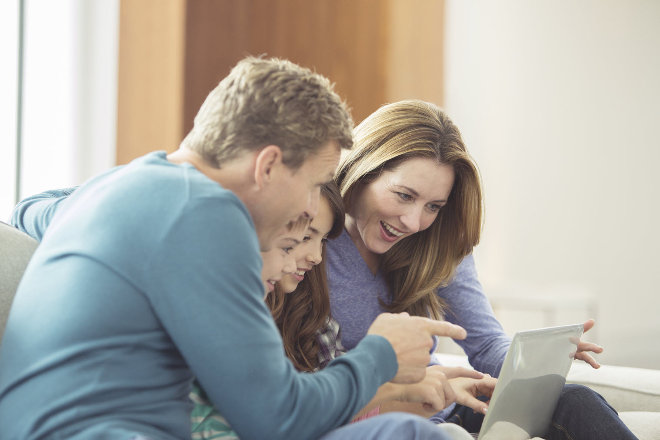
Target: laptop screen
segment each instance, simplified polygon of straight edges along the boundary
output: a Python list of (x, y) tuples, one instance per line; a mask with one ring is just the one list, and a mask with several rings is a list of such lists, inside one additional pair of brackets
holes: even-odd
[(570, 325), (519, 332), (515, 334), (504, 361), (497, 384), (492, 396), (490, 404), (479, 435), (479, 439), (486, 440), (528, 438), (545, 434), (561, 392), (565, 383), (565, 379), (573, 360), (583, 329), (583, 324)]

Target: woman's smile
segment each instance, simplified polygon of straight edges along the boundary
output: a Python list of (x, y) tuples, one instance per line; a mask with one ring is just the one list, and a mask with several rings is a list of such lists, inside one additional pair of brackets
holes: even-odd
[(381, 227), (382, 237), (385, 241), (393, 242), (405, 235), (405, 233), (397, 229), (385, 222), (381, 220), (380, 223)]

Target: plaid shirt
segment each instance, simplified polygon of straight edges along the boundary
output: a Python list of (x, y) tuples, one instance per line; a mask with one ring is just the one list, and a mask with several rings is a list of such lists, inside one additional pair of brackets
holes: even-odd
[(319, 357), (319, 362), (320, 366), (317, 370), (324, 369), (331, 360), (347, 352), (341, 342), (339, 323), (335, 320), (329, 317), (328, 317), (325, 328), (319, 329), (317, 337), (320, 344)]
[[(330, 361), (343, 354), (347, 351), (343, 346), (341, 342), (339, 323), (335, 320), (329, 317), (328, 317), (325, 327), (319, 330), (317, 337), (320, 344), (319, 357), (320, 366), (316, 371), (325, 368)], [(378, 415), (380, 412), (380, 406), (377, 406), (361, 416), (353, 419), (353, 423), (359, 421)]]

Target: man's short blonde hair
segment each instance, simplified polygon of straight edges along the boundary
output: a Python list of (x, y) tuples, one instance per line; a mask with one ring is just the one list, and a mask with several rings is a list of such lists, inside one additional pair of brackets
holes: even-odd
[(334, 141), (342, 148), (351, 149), (353, 123), (346, 105), (333, 90), (333, 86), (327, 78), (286, 60), (249, 57), (240, 61), (207, 97), (194, 120), (194, 126), (181, 145), (198, 153), (211, 165), (218, 168), (228, 161), (247, 151), (253, 151), (268, 145), (276, 145), (282, 149), (284, 163), (295, 170), (304, 162), (308, 155), (317, 151), (329, 141)]

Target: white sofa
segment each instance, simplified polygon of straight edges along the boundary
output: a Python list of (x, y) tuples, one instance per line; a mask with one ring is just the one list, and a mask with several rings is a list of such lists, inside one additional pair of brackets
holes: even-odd
[[(567, 382), (580, 384), (588, 386), (602, 395), (619, 414), (621, 418), (635, 435), (641, 440), (660, 440), (660, 370), (643, 369), (639, 368), (603, 365), (597, 370), (580, 361), (575, 361), (572, 366), (567, 378)], [(469, 367), (466, 356), (450, 354), (441, 354), (435, 353), (442, 364), (451, 366), (455, 365)]]
[(571, 383), (576, 383), (588, 386), (602, 395), (619, 414), (621, 418), (635, 435), (641, 440), (660, 440), (660, 371), (656, 370), (637, 368), (603, 365), (597, 371), (584, 363), (575, 361), (566, 380)]
[(38, 242), (27, 235), (7, 224), (0, 222), (0, 339), (1, 341), (9, 311), (15, 292), (24, 270), (37, 246)]

